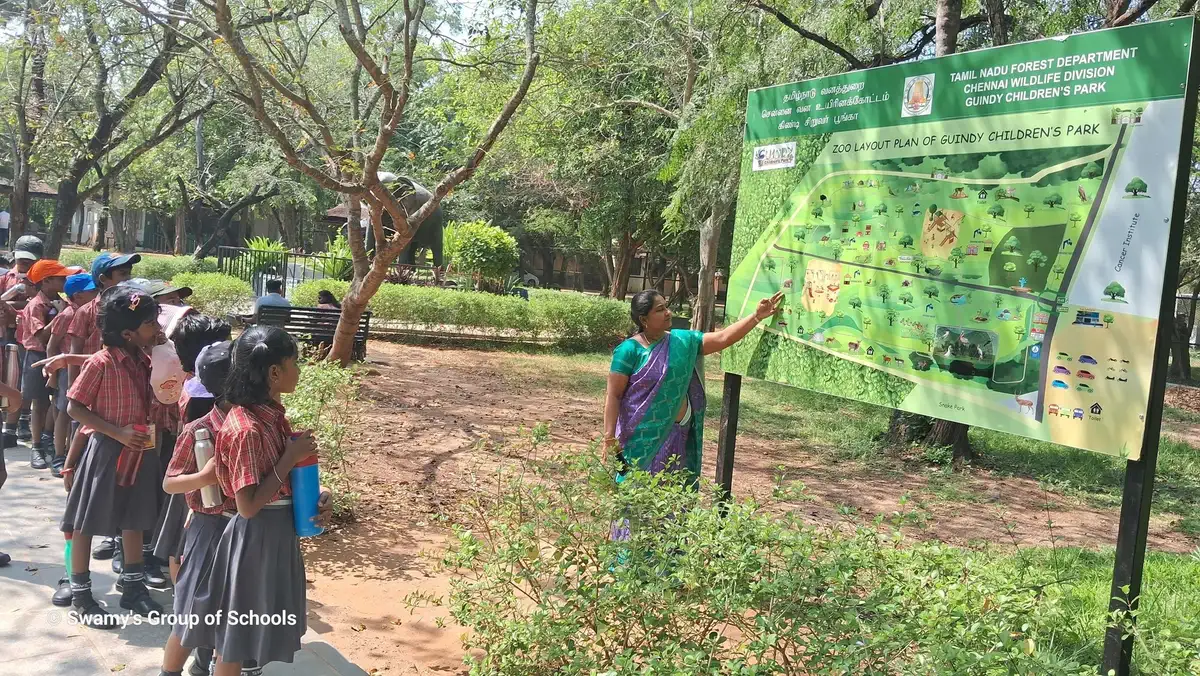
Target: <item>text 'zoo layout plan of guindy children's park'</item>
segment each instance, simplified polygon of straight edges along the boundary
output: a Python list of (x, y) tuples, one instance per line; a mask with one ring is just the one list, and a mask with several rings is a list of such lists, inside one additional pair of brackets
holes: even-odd
[(724, 357), (726, 371), (1129, 458), (1140, 456), (1158, 322), (1184, 113), (1191, 19), (1141, 25), (858, 72), (751, 91), (735, 233), (728, 313), (746, 317), (760, 299), (784, 291), (784, 310)]

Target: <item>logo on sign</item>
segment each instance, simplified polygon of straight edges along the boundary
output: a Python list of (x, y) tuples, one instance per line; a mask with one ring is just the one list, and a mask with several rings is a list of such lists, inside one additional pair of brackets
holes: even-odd
[(932, 110), (935, 78), (935, 74), (925, 74), (906, 78), (902, 103), (902, 117), (927, 116)]
[(795, 167), (796, 161), (796, 142), (785, 143), (756, 147), (753, 153), (753, 171)]

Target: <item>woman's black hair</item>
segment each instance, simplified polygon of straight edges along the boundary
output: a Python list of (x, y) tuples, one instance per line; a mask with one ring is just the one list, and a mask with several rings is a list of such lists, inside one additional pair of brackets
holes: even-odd
[(106, 290), (101, 294), (98, 304), (97, 324), (101, 332), (103, 344), (112, 347), (125, 347), (128, 343), (122, 334), (125, 330), (136, 331), (147, 321), (157, 320), (159, 310), (158, 305), (151, 296), (133, 287), (117, 285)]
[(340, 308), (340, 304), (329, 290), (320, 290), (318, 293), (318, 304), (328, 304)]
[(270, 387), (268, 376), (270, 368), (298, 355), (297, 343), (285, 330), (273, 326), (256, 325), (243, 332), (233, 344), (231, 366), (225, 390), (225, 399), (232, 404), (244, 406), (267, 403), (271, 400)]
[(631, 311), (631, 318), (635, 327), (634, 334), (638, 333), (645, 330), (641, 320), (653, 310), (656, 298), (661, 297), (661, 295), (656, 289), (647, 289), (637, 293), (632, 297), (630, 305)]
[(224, 320), (195, 312), (190, 312), (179, 319), (174, 333), (170, 337), (173, 342), (183, 370), (189, 373), (195, 373), (195, 360), (203, 348), (215, 342), (230, 340), (231, 334), (231, 325)]

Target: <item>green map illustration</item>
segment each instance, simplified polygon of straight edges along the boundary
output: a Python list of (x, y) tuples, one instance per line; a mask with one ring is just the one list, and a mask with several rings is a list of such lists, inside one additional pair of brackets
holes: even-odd
[[(724, 357), (726, 370), (879, 404), (1127, 457), (1139, 454), (1157, 329), (1183, 111), (1181, 99), (1138, 92), (1147, 98), (1028, 112), (1013, 104), (991, 114), (947, 120), (908, 116), (908, 111), (937, 111), (942, 96), (965, 96), (983, 77), (978, 69), (956, 64), (935, 70), (930, 62), (888, 78), (877, 73), (862, 87), (865, 106), (902, 111), (884, 126), (862, 128), (862, 118), (844, 106), (834, 113), (804, 110), (819, 123), (767, 129), (759, 121), (770, 118), (752, 94), (727, 314), (745, 317), (760, 299), (784, 291), (784, 310)], [(841, 81), (788, 84), (758, 101), (801, 101), (807, 92), (852, 89)], [(835, 113), (856, 129), (821, 133)], [(1068, 40), (1045, 46), (1053, 54), (1080, 53)], [(1122, 51), (1096, 50), (1114, 60)]]

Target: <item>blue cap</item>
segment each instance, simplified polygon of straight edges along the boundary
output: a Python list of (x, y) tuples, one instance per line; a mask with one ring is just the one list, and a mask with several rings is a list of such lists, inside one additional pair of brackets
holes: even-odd
[(94, 290), (97, 288), (95, 282), (90, 274), (86, 273), (79, 273), (67, 277), (64, 287), (64, 291), (68, 296), (72, 296), (78, 293)]
[(138, 263), (141, 259), (140, 255), (136, 254), (118, 254), (102, 253), (94, 259), (91, 266), (91, 275), (98, 284), (101, 275), (114, 268)]

